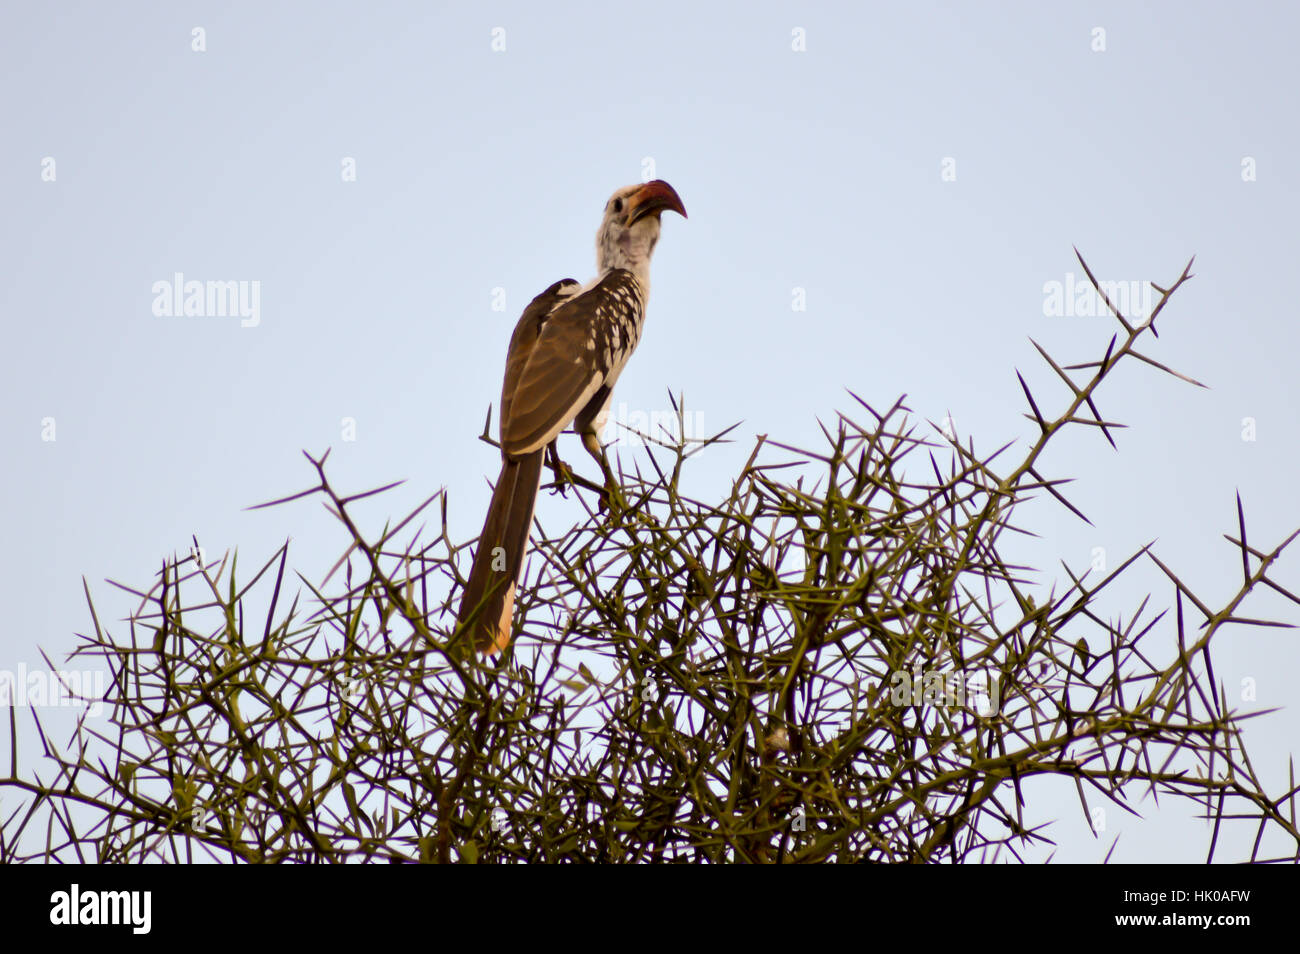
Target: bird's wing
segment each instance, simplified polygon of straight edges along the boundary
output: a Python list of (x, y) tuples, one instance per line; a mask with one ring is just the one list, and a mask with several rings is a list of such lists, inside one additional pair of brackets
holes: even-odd
[(507, 424), (512, 418), (513, 400), (524, 368), (536, 345), (544, 324), (551, 312), (563, 302), (577, 294), (582, 286), (574, 279), (565, 279), (555, 283), (534, 298), (524, 310), (512, 334), (507, 355), (500, 407), (500, 430), (503, 438), (507, 431)]
[(502, 397), (501, 442), (503, 452), (511, 457), (537, 450), (556, 438), (605, 382), (610, 371), (619, 369), (636, 342), (634, 328), (638, 328), (643, 296), (632, 273), (616, 268), (590, 289), (577, 295), (570, 281), (555, 284), (527, 307), (512, 337)]

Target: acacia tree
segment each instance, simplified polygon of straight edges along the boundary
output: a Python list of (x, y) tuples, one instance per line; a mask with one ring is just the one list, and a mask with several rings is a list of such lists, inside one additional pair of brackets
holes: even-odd
[[(1007, 446), (984, 456), (952, 437), (927, 440), (901, 401), (881, 412), (860, 400), (809, 450), (760, 439), (723, 500), (700, 501), (680, 491), (695, 443), (650, 440), (611, 500), (597, 484), (570, 483), (584, 518), (556, 535), (539, 530), (517, 608), (523, 635), (496, 660), (465, 652), (454, 618), (469, 553), (446, 534), (447, 497), (438, 493), (395, 524), (367, 535), (354, 518), (355, 502), (392, 488), (341, 495), (314, 458), (315, 486), (286, 500), (318, 495), (342, 527), (348, 546), (325, 582), (290, 581), (287, 544), (245, 580), (231, 556), (212, 566), (176, 558), (144, 590), (122, 636), (97, 619), (72, 656), (94, 657), (110, 670), (109, 729), (83, 719), (70, 746), (59, 747), (42, 731), (40, 753), (18, 753), (15, 711), (11, 710), (9, 787), (24, 795), (0, 822), (2, 860), (467, 861), (977, 861), (1016, 856), (1048, 838), (1025, 814), (1022, 786), (1037, 774), (1073, 779), (1086, 818), (1107, 802), (1126, 811), (1146, 792), (1192, 801), (1213, 824), (1206, 851), (1213, 861), (1222, 825), (1249, 824), (1257, 829), (1250, 860), (1280, 843), (1287, 861), (1300, 855), (1294, 788), (1270, 797), (1247, 757), (1238, 713), (1213, 675), (1211, 644), (1230, 625), (1287, 625), (1244, 616), (1244, 601), (1261, 586), (1300, 602), (1268, 574), (1294, 533), (1269, 551), (1250, 545), (1238, 499), (1241, 584), (1220, 606), (1196, 595), (1146, 546), (1102, 578), (1069, 570), (1070, 586), (1037, 602), (998, 544), (1024, 500), (1045, 493), (1082, 518), (1039, 461), (1061, 431), (1087, 426), (1115, 444), (1096, 402), (1101, 386), (1121, 363), (1137, 361), (1188, 380), (1138, 350), (1189, 271), (1163, 290), (1149, 318), (1130, 321), (1083, 266), (1120, 328), (1099, 359), (1066, 367), (1037, 347), (1064, 386), (1059, 411), (1048, 415), (1020, 377), (1037, 436), (1018, 462), (997, 465)], [(1172, 583), (1172, 606), (1155, 613), (1144, 599), (1125, 622), (1104, 619), (1096, 599), (1139, 560), (1152, 560)], [(443, 529), (434, 537), (416, 523), (440, 509)]]

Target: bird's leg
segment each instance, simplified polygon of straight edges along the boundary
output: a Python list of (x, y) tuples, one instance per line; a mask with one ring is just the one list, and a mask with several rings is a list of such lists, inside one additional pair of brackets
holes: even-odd
[(600, 443), (598, 432), (589, 426), (581, 431), (581, 437), (584, 447), (600, 466), (604, 479), (604, 486), (601, 496), (601, 511), (608, 510), (612, 513), (622, 512), (627, 509), (626, 501), (623, 500), (620, 487), (610, 467), (604, 449)]
[(563, 496), (568, 486), (579, 487), (594, 491), (602, 496), (602, 511), (604, 506), (605, 487), (590, 480), (574, 472), (572, 468), (559, 457), (557, 441), (553, 441), (546, 446), (545, 463), (551, 470), (554, 476), (554, 481), (550, 484), (546, 485), (547, 489), (557, 488)]
[(567, 485), (576, 483), (573, 472), (569, 466), (559, 458), (557, 445), (557, 441), (553, 440), (546, 446), (545, 462), (552, 472), (554, 477), (554, 483), (549, 486), (558, 488), (562, 496), (566, 496)]
[(584, 447), (598, 464), (604, 477), (604, 488), (599, 490), (601, 495), (600, 510), (615, 516), (627, 511), (627, 504), (622, 495), (620, 486), (609, 465), (600, 437), (606, 426), (611, 398), (611, 386), (607, 384), (601, 387), (575, 418), (574, 429), (580, 436)]

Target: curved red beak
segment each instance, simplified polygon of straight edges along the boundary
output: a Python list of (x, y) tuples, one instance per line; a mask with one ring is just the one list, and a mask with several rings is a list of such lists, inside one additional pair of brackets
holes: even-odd
[(671, 185), (662, 180), (654, 180), (647, 183), (629, 198), (629, 207), (628, 226), (649, 214), (658, 214), (666, 210), (673, 211), (686, 218), (687, 214), (680, 198)]

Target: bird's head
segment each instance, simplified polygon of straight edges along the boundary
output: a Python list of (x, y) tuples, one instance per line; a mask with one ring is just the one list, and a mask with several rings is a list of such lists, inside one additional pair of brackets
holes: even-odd
[(623, 268), (633, 272), (648, 290), (648, 271), (650, 258), (660, 233), (660, 216), (663, 211), (670, 210), (686, 217), (684, 206), (673, 187), (663, 180), (654, 180), (647, 183), (623, 187), (615, 191), (607, 203), (597, 238), (598, 271), (602, 274), (614, 268)]

